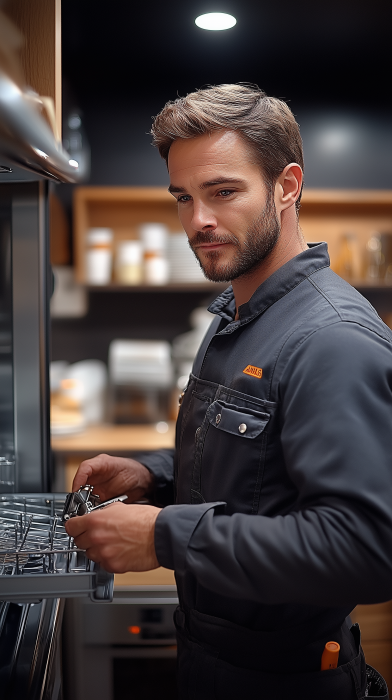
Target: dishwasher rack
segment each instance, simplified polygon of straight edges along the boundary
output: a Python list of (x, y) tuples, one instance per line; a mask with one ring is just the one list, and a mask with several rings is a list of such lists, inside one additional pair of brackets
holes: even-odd
[(112, 600), (114, 577), (87, 558), (85, 551), (76, 547), (72, 538), (68, 536), (61, 519), (66, 494), (7, 494), (0, 497), (0, 601), (27, 603), (35, 602), (44, 598), (59, 598), (89, 596), (95, 602)]

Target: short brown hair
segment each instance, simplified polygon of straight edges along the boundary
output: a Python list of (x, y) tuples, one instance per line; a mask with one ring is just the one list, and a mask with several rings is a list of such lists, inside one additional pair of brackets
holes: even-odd
[[(175, 140), (192, 138), (221, 129), (237, 131), (250, 146), (267, 181), (267, 185), (271, 188), (285, 167), (292, 162), (298, 163), (304, 170), (303, 148), (298, 124), (293, 114), (285, 102), (268, 96), (256, 85), (236, 84), (224, 84), (198, 90), (184, 97), (168, 102), (154, 120), (152, 128), (153, 142), (167, 163), (170, 147)], [(302, 190), (295, 206), (298, 212)]]

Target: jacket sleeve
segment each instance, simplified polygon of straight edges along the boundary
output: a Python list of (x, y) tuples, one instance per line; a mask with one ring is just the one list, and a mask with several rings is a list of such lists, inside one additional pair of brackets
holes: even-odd
[(162, 507), (174, 503), (174, 449), (168, 449), (166, 450), (159, 450), (154, 452), (138, 455), (137, 459), (155, 476), (155, 488), (152, 500), (154, 505)]
[[(295, 603), (328, 606), (380, 602), (392, 598), (392, 355), (390, 342), (356, 324), (339, 322), (315, 332), (299, 343), (286, 364), (280, 380), (281, 415), (281, 440), (287, 470), (298, 491), (297, 504), (288, 514), (271, 518), (238, 514), (227, 516), (205, 503), (203, 515), (194, 513), (194, 529), (183, 555), (187, 567), (204, 587), (228, 597), (247, 599), (269, 604)], [(172, 512), (162, 511), (157, 521), (156, 534), (162, 565), (173, 568), (174, 559), (171, 553), (182, 546), (177, 534), (184, 519), (174, 505)]]

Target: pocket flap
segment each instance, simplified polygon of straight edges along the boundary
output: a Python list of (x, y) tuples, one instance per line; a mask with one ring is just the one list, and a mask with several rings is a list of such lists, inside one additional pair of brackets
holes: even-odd
[(216, 401), (211, 404), (208, 410), (210, 424), (216, 428), (240, 437), (248, 438), (252, 439), (258, 436), (265, 428), (270, 418), (269, 414), (237, 407), (233, 404), (227, 404), (222, 401)]

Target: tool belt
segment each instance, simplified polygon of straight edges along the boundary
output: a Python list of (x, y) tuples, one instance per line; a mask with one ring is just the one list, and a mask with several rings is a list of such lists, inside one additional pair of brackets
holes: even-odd
[[(254, 631), (193, 610), (185, 613), (179, 607), (175, 614), (179, 648), (178, 675), (180, 700), (237, 700), (241, 698), (254, 698), (258, 700), (360, 700), (375, 698), (389, 700), (387, 686), (381, 675), (366, 663), (360, 644), (360, 631), (357, 623), (350, 630), (345, 622), (330, 638), (339, 642), (342, 654), (340, 665), (335, 669), (323, 671), (309, 669), (320, 668), (321, 655), (326, 639), (306, 643), (305, 631), (292, 630), (267, 632)], [(313, 661), (317, 658), (316, 667)]]

